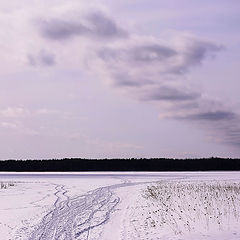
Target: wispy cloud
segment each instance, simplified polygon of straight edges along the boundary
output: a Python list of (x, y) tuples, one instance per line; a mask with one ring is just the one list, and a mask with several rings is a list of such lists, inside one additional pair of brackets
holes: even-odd
[(54, 66), (56, 63), (55, 59), (55, 55), (50, 53), (45, 50), (41, 50), (36, 54), (28, 54), (27, 57), (28, 62), (30, 66), (36, 67), (39, 66)]
[(17, 118), (26, 116), (30, 114), (30, 111), (27, 109), (23, 107), (8, 107), (6, 108), (5, 108), (1, 110), (0, 111), (0, 115), (1, 117), (12, 118)]
[(10, 129), (18, 129), (18, 125), (16, 123), (8, 122), (0, 122), (0, 126), (3, 128)]

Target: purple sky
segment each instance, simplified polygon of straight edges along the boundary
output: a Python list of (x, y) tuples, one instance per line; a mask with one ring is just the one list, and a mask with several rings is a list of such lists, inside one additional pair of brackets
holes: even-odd
[(68, 0), (44, 0), (38, 1), (13, 0), (0, 2), (0, 79), (1, 83), (0, 94), (0, 159), (9, 159), (83, 157), (87, 158), (118, 157), (209, 157), (213, 156), (230, 157), (240, 157), (240, 100), (239, 96), (240, 56), (240, 5), (238, 0), (191, 1), (187, 0), (141, 0), (137, 1), (121, 0), (94, 0), (90, 1)]

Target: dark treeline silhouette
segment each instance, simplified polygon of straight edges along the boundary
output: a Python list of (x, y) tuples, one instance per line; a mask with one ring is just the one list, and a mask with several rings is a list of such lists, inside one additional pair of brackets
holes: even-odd
[(51, 172), (61, 171), (65, 172), (70, 171), (240, 171), (240, 159), (215, 158), (211, 158), (195, 159), (170, 159), (158, 158), (144, 159), (146, 158), (138, 159), (133, 158), (129, 159), (79, 159), (75, 158), (71, 159), (63, 159), (59, 160), (55, 159), (49, 160), (8, 160), (0, 161), (0, 171), (23, 172), (42, 172), (53, 171)]

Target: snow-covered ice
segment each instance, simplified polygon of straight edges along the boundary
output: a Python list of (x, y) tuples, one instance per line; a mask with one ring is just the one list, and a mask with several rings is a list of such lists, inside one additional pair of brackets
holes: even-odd
[[(194, 172), (124, 173), (90, 173), (42, 173), (34, 174), (0, 173), (0, 181), (6, 183), (13, 183), (9, 187), (0, 189), (0, 239), (13, 240), (52, 240), (56, 239), (107, 240), (143, 239), (186, 240), (194, 239), (203, 240), (233, 240), (240, 239), (240, 227), (238, 230), (240, 211), (240, 196), (238, 189), (240, 182), (240, 172)], [(148, 195), (152, 187), (157, 191), (157, 198)], [(207, 216), (203, 205), (206, 196), (208, 207)]]

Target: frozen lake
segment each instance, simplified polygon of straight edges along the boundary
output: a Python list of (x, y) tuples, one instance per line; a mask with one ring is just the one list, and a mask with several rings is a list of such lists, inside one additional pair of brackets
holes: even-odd
[[(0, 173), (0, 181), (9, 185), (5, 188), (0, 189), (0, 227), (1, 239), (13, 239), (11, 240), (30, 239), (35, 240), (40, 239), (44, 240), (55, 239), (84, 239), (88, 240), (95, 239), (147, 239), (147, 235), (152, 237), (148, 239), (184, 239), (188, 239), (183, 231), (180, 235), (162, 226), (163, 232), (159, 232), (159, 228), (148, 226), (146, 230), (146, 226), (145, 212), (142, 212), (142, 219), (137, 213), (141, 212), (135, 208), (143, 209), (146, 204), (149, 204), (148, 210), (155, 211), (151, 204), (154, 203), (157, 210), (159, 205), (157, 201), (143, 198), (143, 193), (146, 189), (160, 181), (164, 184), (164, 190), (167, 187), (177, 187), (174, 185), (166, 185), (170, 183), (176, 184), (180, 183), (183, 184), (194, 183), (195, 185), (203, 182), (207, 184), (223, 183), (236, 184), (240, 182), (240, 172), (170, 172), (148, 173), (141, 172), (135, 173), (131, 172), (121, 173), (117, 172), (101, 173), (86, 172), (88, 173)], [(234, 239), (239, 239), (239, 231), (228, 227), (228, 231), (225, 228), (220, 231), (214, 230), (214, 233), (208, 230), (208, 236), (203, 228), (200, 233), (195, 231), (190, 234), (197, 234), (198, 239), (215, 239), (214, 236), (218, 239)], [(229, 220), (233, 225), (239, 220), (234, 218), (234, 222)], [(153, 221), (156, 221), (163, 216), (161, 214)], [(221, 231), (221, 238), (217, 234)], [(133, 224), (139, 222), (139, 224)]]

